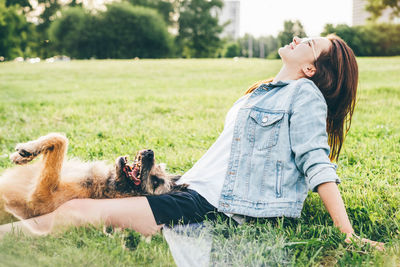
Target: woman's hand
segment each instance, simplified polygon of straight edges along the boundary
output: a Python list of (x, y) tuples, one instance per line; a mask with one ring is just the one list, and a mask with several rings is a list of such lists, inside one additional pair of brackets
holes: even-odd
[(335, 225), (335, 226), (339, 228), (341, 232), (346, 233), (346, 237), (345, 242), (350, 244), (353, 240), (365, 244), (369, 244), (377, 249), (381, 251), (384, 250), (384, 243), (368, 240), (370, 239), (361, 238), (354, 234), (354, 231), (349, 221), (345, 207), (342, 198), (335, 182), (328, 182), (318, 186), (318, 192)]
[(373, 247), (380, 251), (381, 251), (385, 250), (384, 245), (384, 243), (380, 242), (373, 241), (365, 238), (361, 238), (353, 233), (347, 233), (346, 236), (345, 242), (350, 244), (351, 243), (354, 241), (355, 242), (359, 242), (363, 244), (370, 244), (372, 248)]

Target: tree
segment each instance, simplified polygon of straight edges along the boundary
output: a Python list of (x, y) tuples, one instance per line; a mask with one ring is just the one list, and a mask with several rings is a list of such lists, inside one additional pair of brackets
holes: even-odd
[(30, 56), (34, 55), (29, 51), (29, 46), (34, 46), (31, 40), (34, 35), (34, 25), (27, 22), (25, 16), (18, 10), (18, 6), (12, 6), (6, 7), (5, 1), (0, 0), (0, 56), (1, 56), (8, 60), (21, 56)]
[(229, 43), (226, 47), (226, 51), (224, 56), (230, 58), (231, 58), (235, 57), (240, 56), (240, 45), (236, 42), (232, 42), (234, 43)]
[(179, 34), (177, 38), (177, 42), (181, 50), (181, 54), (185, 57), (194, 57), (198, 58), (209, 57), (214, 57), (223, 44), (219, 36), (224, 27), (219, 25), (218, 17), (212, 15), (212, 10), (218, 8), (222, 8), (223, 4), (222, 0), (182, 0), (179, 10), (179, 17), (178, 21), (179, 29)]
[(107, 10), (103, 12), (98, 12), (93, 14), (80, 7), (69, 8), (62, 13), (62, 16), (54, 21), (50, 28), (50, 36), (55, 45), (57, 51), (75, 58), (132, 58), (136, 57), (145, 58), (162, 58), (170, 55), (172, 48), (172, 40), (167, 30), (166, 25), (161, 16), (155, 10), (143, 7), (133, 6), (127, 2), (115, 3), (107, 5)]
[(32, 8), (31, 4), (30, 4), (29, 0), (6, 0), (5, 3), (5, 5), (6, 7), (17, 6), (21, 7), (22, 9), (25, 13), (30, 11)]
[(168, 56), (171, 52), (172, 40), (168, 32), (166, 24), (163, 20), (162, 16), (154, 10), (149, 8), (133, 6), (127, 3), (114, 3), (107, 6), (107, 11), (100, 15), (100, 28), (104, 31), (101, 42), (102, 41), (109, 45), (108, 49), (104, 49), (105, 54), (100, 57), (104, 58), (132, 58), (136, 57), (153, 58), (160, 58)]
[(284, 30), (279, 33), (278, 36), (279, 46), (283, 46), (292, 42), (294, 36), (297, 36), (301, 38), (306, 36), (303, 26), (300, 21), (296, 20), (295, 22), (288, 20), (290, 21), (284, 21)]
[(331, 33), (333, 33), (337, 35), (347, 42), (348, 44), (353, 50), (356, 56), (363, 56), (367, 54), (369, 54), (370, 53), (365, 51), (368, 50), (368, 46), (362, 46), (363, 42), (365, 41), (362, 32), (356, 27), (352, 27), (346, 24), (340, 24), (336, 26), (334, 26), (331, 24), (326, 24), (324, 28), (324, 31), (320, 35), (325, 36)]
[(137, 6), (142, 6), (152, 8), (156, 10), (157, 10), (157, 12), (161, 14), (164, 20), (168, 25), (172, 25), (174, 22), (175, 7), (178, 3), (178, 0), (128, 0), (132, 5)]
[(371, 13), (372, 17), (371, 18), (373, 21), (380, 17), (385, 9), (390, 8), (392, 9), (392, 16), (400, 16), (400, 0), (367, 0), (366, 10)]
[(363, 26), (355, 26), (351, 27), (345, 24), (341, 24), (334, 27), (333, 25), (327, 24), (322, 35), (326, 35), (333, 32), (347, 42), (357, 56), (389, 56), (400, 55), (400, 25), (383, 23), (384, 24), (370, 24)]
[[(47, 57), (51, 52), (48, 50), (52, 47), (48, 40), (47, 30), (52, 22), (56, 17), (61, 8), (68, 3), (62, 0), (36, 0), (37, 5), (38, 4), (35, 10), (30, 3), (30, 0), (4, 0), (6, 7), (13, 7), (21, 11), (28, 16), (34, 16), (38, 18), (35, 29), (31, 34), (30, 39), (34, 38), (36, 39), (31, 41), (37, 45), (34, 45), (34, 49), (39, 56), (43, 57)], [(76, 0), (69, 0), (71, 5), (77, 5)]]
[[(93, 33), (86, 31), (85, 28), (89, 28), (91, 25), (91, 15), (83, 9), (79, 7), (72, 7), (74, 8), (69, 8), (63, 11), (61, 18), (56, 19), (51, 25), (49, 31), (49, 38), (53, 44), (53, 48), (59, 53), (68, 55), (74, 58), (86, 58), (92, 56), (93, 49), (87, 49), (94, 46)], [(88, 39), (92, 41), (88, 45), (87, 41)]]
[(275, 54), (278, 48), (278, 41), (276, 37), (270, 35), (268, 36), (259, 38), (261, 42), (265, 45), (265, 54), (267, 57), (271, 55), (271, 54)]
[[(71, 0), (63, 1), (65, 0), (37, 0), (38, 5), (43, 11), (39, 14), (37, 27), (36, 27), (38, 35), (37, 41), (39, 50), (38, 52), (42, 58), (49, 57), (53, 52), (54, 45), (49, 41), (48, 29), (49, 31), (50, 26), (57, 18), (61, 12), (61, 9), (66, 6), (75, 7), (75, 6), (82, 7), (83, 1)], [(18, 1), (24, 1), (20, 0)]]
[[(273, 58), (279, 58), (279, 55), (276, 57), (275, 54), (277, 54), (278, 41), (277, 38), (270, 35), (268, 36), (262, 36), (257, 38), (249, 34), (245, 34), (245, 35), (237, 40), (240, 48), (240, 56), (246, 57), (250, 56), (255, 57), (263, 58), (270, 57), (271, 52), (274, 56)], [(251, 47), (248, 46), (251, 45)]]

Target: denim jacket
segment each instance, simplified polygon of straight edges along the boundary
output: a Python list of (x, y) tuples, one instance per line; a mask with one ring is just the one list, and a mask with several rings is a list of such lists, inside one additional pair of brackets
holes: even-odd
[(326, 129), (327, 105), (321, 92), (311, 80), (303, 78), (294, 81), (263, 84), (253, 91), (244, 105), (239, 111), (235, 123), (229, 163), (218, 205), (219, 212), (238, 214), (254, 217), (299, 217), (306, 197), (309, 190), (315, 191), (319, 184), (330, 182), (341, 183), (336, 173), (336, 165), (330, 162), (328, 140)]

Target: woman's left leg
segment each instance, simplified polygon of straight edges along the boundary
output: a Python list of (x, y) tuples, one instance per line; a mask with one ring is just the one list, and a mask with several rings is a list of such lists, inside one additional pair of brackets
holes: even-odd
[(133, 198), (110, 199), (76, 199), (68, 201), (52, 212), (48, 214), (10, 224), (0, 225), (0, 238), (6, 233), (13, 231), (21, 231), (26, 234), (33, 235), (44, 235), (58, 231), (70, 226), (99, 225), (103, 224), (110, 226), (132, 229), (144, 235), (152, 235), (161, 229), (162, 225), (157, 225), (148, 201), (146, 197), (131, 197)]

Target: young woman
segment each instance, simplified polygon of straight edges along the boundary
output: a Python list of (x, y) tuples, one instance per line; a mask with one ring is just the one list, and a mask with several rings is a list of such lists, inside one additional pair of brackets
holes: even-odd
[[(347, 241), (356, 236), (350, 223), (341, 197), (337, 185), (340, 181), (336, 173), (336, 165), (330, 162), (338, 159), (345, 136), (349, 128), (356, 101), (356, 93), (358, 81), (358, 67), (353, 52), (342, 39), (334, 35), (310, 39), (294, 37), (293, 42), (278, 50), (284, 65), (274, 79), (258, 83), (251, 87), (244, 96), (239, 99), (228, 112), (223, 132), (202, 158), (181, 178), (180, 182), (191, 184), (188, 191), (157, 196), (137, 197), (122, 199), (77, 199), (69, 201), (50, 214), (11, 224), (0, 226), (0, 236), (16, 227), (28, 234), (47, 234), (66, 226), (75, 225), (102, 224), (133, 229), (145, 235), (151, 235), (157, 232), (164, 224), (200, 221), (218, 211), (230, 216), (237, 220), (241, 220), (243, 215), (251, 217), (299, 217), (308, 190), (318, 192), (334, 223), (342, 232), (347, 234)], [(382, 249), (384, 244), (364, 239), (361, 240)]]

